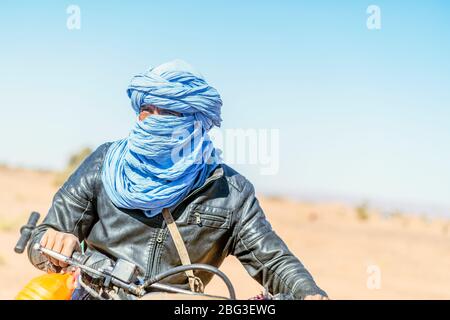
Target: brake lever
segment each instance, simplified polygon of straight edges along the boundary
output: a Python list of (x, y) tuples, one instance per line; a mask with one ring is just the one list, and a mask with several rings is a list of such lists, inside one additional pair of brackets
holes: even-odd
[(89, 267), (85, 265), (80, 263), (74, 259), (41, 246), (39, 243), (35, 243), (33, 247), (34, 250), (38, 251), (42, 254), (45, 254), (57, 260), (65, 263), (74, 267), (80, 268), (82, 270), (86, 272), (88, 272), (101, 277), (105, 277), (106, 276), (103, 270), (99, 271), (95, 269)]

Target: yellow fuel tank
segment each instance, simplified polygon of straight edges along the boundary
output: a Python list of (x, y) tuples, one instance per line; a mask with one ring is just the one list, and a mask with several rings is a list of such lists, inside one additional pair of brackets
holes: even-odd
[(19, 292), (15, 299), (18, 300), (70, 300), (70, 299), (75, 287), (75, 279), (73, 275), (69, 273), (63, 274), (51, 273), (53, 274), (44, 274), (33, 279)]

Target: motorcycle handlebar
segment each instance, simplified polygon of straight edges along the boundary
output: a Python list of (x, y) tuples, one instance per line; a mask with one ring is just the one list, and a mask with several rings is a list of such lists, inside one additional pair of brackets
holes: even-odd
[[(232, 300), (236, 299), (234, 288), (227, 276), (221, 271), (215, 267), (205, 264), (192, 264), (186, 265), (178, 266), (157, 275), (149, 279), (139, 286), (132, 283), (127, 283), (113, 277), (110, 278), (111, 282), (120, 288), (124, 289), (139, 297), (145, 294), (147, 288), (164, 279), (172, 275), (190, 270), (199, 270), (206, 271), (219, 276), (226, 285), (229, 292), (229, 296)], [(68, 257), (48, 249), (42, 247), (36, 243), (34, 249), (51, 256), (56, 259), (73, 266), (79, 267), (82, 271), (105, 277), (111, 276), (111, 274), (105, 274), (103, 270), (90, 268), (84, 264), (87, 255), (74, 251), (71, 257)]]
[(32, 232), (35, 228), (40, 217), (40, 214), (37, 212), (32, 212), (26, 225), (22, 226), (20, 230), (21, 235), (14, 249), (15, 253), (23, 253), (24, 250), (31, 236)]
[[(143, 285), (137, 285), (130, 283), (126, 283), (118, 279), (111, 278), (111, 281), (117, 286), (127, 290), (138, 296), (142, 296), (145, 292), (147, 287), (154, 285), (159, 281), (171, 275), (189, 270), (200, 270), (212, 273), (220, 277), (226, 284), (231, 299), (235, 299), (235, 294), (234, 289), (230, 281), (226, 275), (218, 269), (212, 266), (203, 264), (192, 264), (175, 267), (152, 278), (147, 280)], [(98, 276), (107, 277), (111, 276), (103, 270), (98, 270), (85, 265), (85, 261), (87, 257), (85, 254), (75, 251), (72, 253), (71, 257), (65, 256), (59, 253), (49, 249), (41, 247), (40, 243), (34, 243), (34, 250), (37, 250), (67, 264), (78, 267), (84, 271)], [(26, 225), (22, 226), (20, 230), (21, 235), (14, 249), (16, 253), (23, 253), (40, 217), (39, 212), (32, 212)]]

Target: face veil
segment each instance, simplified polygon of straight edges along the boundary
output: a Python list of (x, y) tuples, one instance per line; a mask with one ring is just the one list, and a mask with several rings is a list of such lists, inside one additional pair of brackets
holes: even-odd
[(220, 126), (221, 121), (220, 114), (222, 103), (220, 96), (214, 88), (208, 85), (201, 75), (185, 62), (179, 60), (175, 60), (138, 75), (133, 78), (127, 92), (134, 110), (138, 114), (141, 106), (150, 104), (165, 109), (182, 113), (180, 117), (172, 115), (151, 115), (141, 122), (137, 119), (128, 137), (115, 142), (110, 147), (106, 155), (102, 171), (102, 180), (108, 196), (117, 207), (129, 209), (141, 209), (150, 217), (161, 213), (163, 208), (170, 208), (176, 205), (192, 190), (202, 185), (220, 161), (207, 132), (214, 126)]

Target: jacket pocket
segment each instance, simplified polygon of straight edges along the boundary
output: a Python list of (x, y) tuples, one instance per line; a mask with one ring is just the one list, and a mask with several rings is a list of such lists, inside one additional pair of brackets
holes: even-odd
[(231, 215), (232, 211), (229, 209), (221, 208), (205, 205), (197, 204), (193, 204), (190, 209), (187, 222), (189, 224), (195, 224), (201, 227), (204, 226), (209, 227), (226, 229), (230, 228), (231, 222)]

